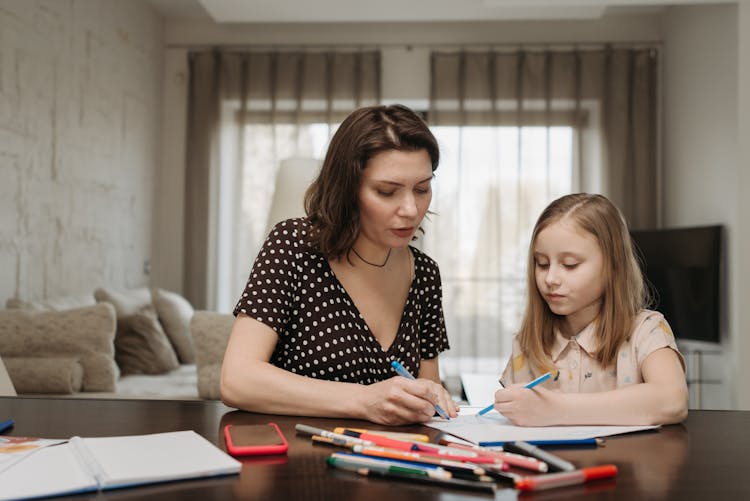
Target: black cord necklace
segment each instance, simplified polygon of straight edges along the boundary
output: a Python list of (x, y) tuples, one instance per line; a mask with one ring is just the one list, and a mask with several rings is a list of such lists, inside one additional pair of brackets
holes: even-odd
[(373, 263), (365, 259), (352, 247), (351, 249), (358, 258), (365, 263), (371, 266), (380, 268), (384, 267), (387, 263), (391, 254), (391, 248), (389, 248), (388, 252), (384, 261), (382, 264)]

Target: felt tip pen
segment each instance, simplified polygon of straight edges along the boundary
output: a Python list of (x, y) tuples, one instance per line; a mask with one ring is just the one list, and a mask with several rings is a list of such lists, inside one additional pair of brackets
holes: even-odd
[(533, 491), (565, 486), (580, 484), (593, 480), (614, 477), (617, 473), (617, 465), (609, 464), (599, 466), (570, 471), (525, 477), (515, 481), (516, 488), (522, 491)]
[(0, 422), (0, 432), (2, 432), (5, 430), (13, 427), (15, 423), (12, 419), (7, 419), (7, 420)]
[(469, 457), (461, 455), (453, 455), (441, 453), (412, 452), (390, 449), (383, 447), (378, 447), (354, 446), (353, 450), (362, 454), (389, 458), (400, 458), (402, 459), (411, 458), (417, 461), (422, 458), (426, 459), (443, 460), (450, 460), (465, 463), (480, 464), (484, 465), (486, 464), (501, 467), (503, 466), (497, 459), (486, 457)]
[(347, 430), (359, 433), (365, 433), (373, 435), (382, 435), (393, 439), (405, 441), (413, 441), (427, 443), (429, 442), (429, 436), (422, 434), (415, 433), (395, 432), (376, 430), (371, 430), (355, 428), (337, 427), (332, 431), (335, 433), (344, 434)]
[[(390, 363), (392, 367), (399, 375), (408, 379), (414, 380), (415, 378), (412, 374), (407, 371), (398, 361), (394, 360)], [(450, 420), (450, 418), (446, 411), (440, 406), (438, 404), (434, 404), (435, 410), (443, 419)]]
[[(523, 388), (531, 389), (547, 380), (552, 376), (550, 372), (548, 372), (526, 384)], [(483, 415), (489, 412), (494, 409), (494, 403), (484, 408), (478, 412), (478, 415)]]
[(350, 448), (359, 445), (358, 443), (350, 440), (344, 440), (342, 439), (325, 437), (317, 435), (311, 437), (313, 443), (318, 444), (329, 445), (341, 447)]
[(350, 430), (345, 430), (342, 435), (356, 438), (370, 442), (378, 446), (390, 448), (405, 451), (409, 451), (414, 450), (415, 446), (414, 443), (390, 438), (382, 435), (355, 432)]
[(385, 469), (376, 465), (368, 464), (364, 465), (353, 462), (343, 461), (332, 456), (327, 458), (327, 462), (330, 466), (355, 472), (364, 476), (377, 476), (386, 477), (418, 483), (435, 483), (452, 487), (479, 490), (494, 493), (496, 489), (494, 483), (437, 476), (430, 476), (423, 473), (413, 473), (396, 468), (392, 469)]
[(547, 463), (533, 457), (527, 455), (517, 454), (509, 452), (502, 452), (454, 443), (449, 443), (448, 447), (453, 448), (473, 451), (481, 456), (497, 459), (508, 465), (540, 472), (547, 472), (549, 469)]
[(374, 447), (354, 446), (352, 449), (355, 453), (385, 460), (389, 460), (408, 463), (414, 465), (429, 465), (442, 468), (454, 474), (459, 473), (471, 474), (479, 478), (485, 476), (486, 470), (479, 466), (458, 461), (428, 457), (414, 453), (409, 453), (398, 451), (389, 451), (386, 449)]
[(538, 447), (522, 441), (506, 443), (503, 447), (503, 451), (513, 452), (526, 455), (535, 458), (548, 464), (551, 471), (571, 471), (575, 470), (575, 466), (569, 462)]
[(352, 469), (353, 467), (362, 468), (362, 467), (383, 472), (395, 472), (406, 473), (414, 475), (427, 476), (438, 478), (450, 478), (448, 471), (422, 466), (410, 466), (402, 464), (394, 464), (393, 462), (373, 460), (365, 457), (360, 457), (336, 453), (331, 455), (327, 460), (330, 465), (347, 469)]
[(349, 441), (361, 445), (375, 445), (374, 442), (345, 435), (338, 434), (322, 429), (302, 424), (295, 424), (295, 430), (301, 433), (315, 436), (316, 435), (323, 437), (344, 441)]
[[(604, 440), (599, 438), (587, 438), (585, 439), (571, 439), (549, 440), (526, 440), (527, 443), (540, 447), (557, 447), (561, 448), (570, 447), (588, 447), (586, 446), (596, 447), (604, 444)], [(501, 447), (508, 442), (501, 441), (497, 442), (479, 442), (478, 446), (485, 447)]]
[(457, 476), (473, 480), (492, 481), (491, 477), (464, 469), (455, 475), (454, 471), (460, 470), (458, 468), (447, 465), (434, 464), (410, 459), (406, 459), (386, 457), (375, 457), (364, 454), (356, 453), (335, 453), (330, 456), (340, 461), (350, 464), (358, 465), (378, 470), (386, 470), (388, 466), (400, 466), (406, 468), (411, 468), (420, 471), (429, 476), (435, 478), (453, 478)]

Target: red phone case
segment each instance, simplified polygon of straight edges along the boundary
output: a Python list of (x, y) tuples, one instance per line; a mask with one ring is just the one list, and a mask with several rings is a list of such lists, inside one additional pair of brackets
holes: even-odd
[(224, 433), (227, 449), (229, 453), (235, 456), (247, 456), (264, 455), (285, 454), (288, 449), (288, 443), (282, 432), (275, 423), (271, 422), (266, 424), (273, 428), (282, 443), (278, 444), (250, 445), (242, 445), (233, 443), (230, 430), (234, 426), (229, 424), (224, 427)]

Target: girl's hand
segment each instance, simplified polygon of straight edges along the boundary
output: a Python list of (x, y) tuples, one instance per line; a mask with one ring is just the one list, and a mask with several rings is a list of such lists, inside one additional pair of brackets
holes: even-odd
[(555, 393), (541, 387), (528, 389), (521, 385), (498, 390), (495, 394), (495, 409), (517, 426), (547, 426), (555, 423), (554, 406)]
[(364, 387), (364, 408), (362, 418), (377, 423), (387, 425), (398, 425), (427, 422), (435, 415), (435, 404), (440, 405), (452, 417), (457, 416), (457, 408), (447, 391), (440, 385), (428, 379), (420, 379), (412, 380), (399, 376)]

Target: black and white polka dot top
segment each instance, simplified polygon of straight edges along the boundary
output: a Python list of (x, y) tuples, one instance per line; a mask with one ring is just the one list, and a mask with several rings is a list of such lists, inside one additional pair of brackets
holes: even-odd
[(397, 359), (415, 376), (419, 373), (420, 359), (431, 359), (449, 348), (442, 307), (442, 291), (438, 266), (433, 260), (415, 248), (411, 248), (414, 256), (415, 276), (410, 287), (396, 338), (386, 352), (371, 332), (356, 306), (334, 274), (326, 258), (309, 246), (307, 238), (310, 227), (306, 217), (279, 222), (270, 233), (256, 259), (244, 291), (234, 310), (235, 315), (243, 313), (275, 329), (279, 339), (270, 361), (274, 365), (294, 373), (319, 379), (367, 384), (385, 380), (396, 375), (389, 363)]

